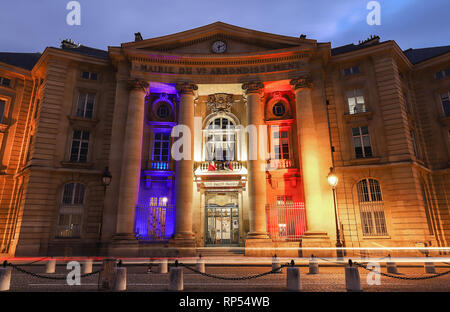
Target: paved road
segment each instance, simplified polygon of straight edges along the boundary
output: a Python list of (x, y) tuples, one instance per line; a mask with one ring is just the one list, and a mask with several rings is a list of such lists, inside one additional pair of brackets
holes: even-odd
[[(186, 291), (204, 292), (209, 291), (219, 292), (234, 291), (242, 292), (249, 291), (285, 291), (286, 285), (286, 275), (285, 268), (281, 274), (273, 274), (255, 279), (239, 281), (230, 281), (215, 279), (199, 275), (184, 268), (184, 286)], [(411, 292), (421, 291), (450, 292), (450, 274), (427, 280), (402, 280), (381, 276), (381, 285), (367, 285), (367, 270), (359, 269), (363, 291), (368, 292), (381, 292), (385, 291), (392, 292), (402, 291)], [(11, 283), (11, 291), (36, 291), (40, 292), (53, 291), (97, 291), (98, 275), (82, 278), (81, 286), (68, 286), (65, 280), (56, 280), (44, 279), (28, 275), (17, 271), (13, 271)], [(320, 267), (320, 275), (309, 275), (307, 267), (300, 267), (301, 281), (302, 290), (310, 292), (345, 292), (345, 276), (343, 267)], [(143, 291), (147, 292), (158, 291), (166, 291), (168, 287), (168, 274), (147, 273), (147, 266), (132, 266), (127, 268), (127, 291)], [(207, 267), (207, 273), (230, 277), (239, 277), (257, 274), (269, 271), (271, 267), (231, 267)], [(400, 276), (417, 277), (426, 276), (423, 267), (399, 267)], [(44, 266), (40, 265), (22, 267), (27, 270), (44, 275)], [(64, 277), (68, 272), (64, 266), (58, 264), (56, 273), (51, 276)], [(450, 265), (437, 267), (438, 273), (450, 270)], [(100, 269), (100, 265), (94, 265), (94, 271)], [(386, 272), (384, 266), (381, 272)]]

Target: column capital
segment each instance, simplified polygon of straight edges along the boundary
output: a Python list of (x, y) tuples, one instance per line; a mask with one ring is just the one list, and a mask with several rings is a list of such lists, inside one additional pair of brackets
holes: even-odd
[(176, 84), (176, 88), (180, 95), (181, 94), (194, 94), (194, 91), (198, 89), (198, 86), (195, 84), (191, 82), (181, 82)]
[(148, 86), (149, 88), (149, 84), (147, 81), (138, 79), (134, 79), (132, 80), (128, 80), (127, 83), (129, 90), (134, 90), (138, 91), (147, 92)]
[(309, 75), (305, 75), (291, 80), (290, 83), (294, 91), (298, 89), (311, 89), (313, 86), (312, 80), (310, 76)]
[(242, 88), (245, 92), (247, 95), (252, 93), (256, 93), (261, 94), (264, 89), (264, 85), (262, 82), (258, 81), (249, 81), (251, 82), (246, 82), (242, 84)]

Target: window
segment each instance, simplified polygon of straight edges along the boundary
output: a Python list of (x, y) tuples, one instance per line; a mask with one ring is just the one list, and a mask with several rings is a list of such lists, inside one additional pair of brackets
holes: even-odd
[(94, 72), (89, 72), (85, 71), (83, 72), (82, 73), (82, 77), (83, 79), (96, 80), (98, 79), (98, 74)]
[(224, 117), (217, 117), (210, 122), (207, 128), (206, 135), (206, 160), (216, 160), (220, 161), (227, 160), (234, 160), (235, 156), (235, 123), (231, 119)]
[(348, 91), (347, 94), (347, 98), (349, 110), (350, 115), (351, 114), (355, 114), (359, 113), (366, 112), (365, 102), (363, 94), (363, 91), (360, 89), (354, 89), (356, 90)]
[(276, 116), (280, 117), (284, 115), (286, 111), (285, 106), (282, 102), (277, 102), (273, 107), (273, 114)]
[(170, 134), (168, 133), (157, 132), (154, 136), (153, 149), (153, 160), (156, 161), (169, 161), (169, 152), (170, 138)]
[(360, 69), (359, 66), (352, 66), (354, 67), (345, 68), (344, 71), (344, 75), (347, 76), (360, 73)]
[(450, 68), (446, 68), (448, 69), (442, 70), (440, 71), (435, 74), (436, 79), (443, 79), (445, 77), (450, 77)]
[(0, 123), (3, 123), (4, 121), (4, 117), (6, 106), (6, 101), (0, 99)]
[(95, 94), (89, 93), (80, 93), (79, 95), (77, 109), (76, 115), (77, 117), (88, 118), (92, 118), (93, 116), (93, 110), (95, 99)]
[(83, 184), (77, 183), (69, 183), (65, 185), (64, 184), (62, 200), (58, 222), (57, 229), (57, 237), (80, 237), (81, 223), (83, 211), (83, 207), (85, 194), (85, 188)]
[(415, 137), (414, 131), (410, 131), (411, 138), (413, 147), (414, 154), (417, 158), (418, 155), (416, 142)]
[(370, 179), (364, 179), (357, 183), (357, 189), (363, 235), (368, 236), (382, 236), (387, 235), (387, 230), (385, 218), (384, 206), (380, 186), (377, 180), (368, 178)]
[(409, 110), (408, 97), (406, 93), (403, 94), (404, 100), (403, 102), (405, 110), (408, 114), (409, 112)]
[(290, 159), (290, 155), (289, 134), (287, 130), (283, 130), (279, 131), (273, 132), (273, 146), (275, 159)]
[(37, 99), (36, 104), (36, 106), (34, 114), (34, 119), (37, 119), (40, 106), (40, 101), (41, 100)]
[(372, 151), (369, 134), (368, 130), (368, 126), (362, 126), (364, 127), (352, 128), (352, 132), (354, 148), (356, 158), (359, 158), (372, 157)]
[(444, 114), (446, 117), (450, 117), (450, 92), (446, 92), (448, 93), (441, 94), (441, 102), (443, 109)]
[(169, 117), (170, 113), (170, 108), (168, 104), (164, 102), (157, 107), (157, 109), (156, 113), (159, 118), (164, 119), (168, 117)]
[(0, 86), (10, 87), (11, 84), (11, 80), (7, 78), (3, 77), (0, 77)]
[(81, 130), (76, 130), (73, 132), (73, 136), (70, 157), (70, 161), (73, 162), (87, 162), (88, 149), (89, 143), (89, 139), (90, 135), (89, 131)]

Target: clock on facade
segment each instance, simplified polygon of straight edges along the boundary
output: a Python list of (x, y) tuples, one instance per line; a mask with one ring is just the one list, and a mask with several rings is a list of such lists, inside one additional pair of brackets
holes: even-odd
[(226, 51), (227, 47), (226, 43), (223, 41), (219, 40), (214, 42), (213, 42), (211, 47), (212, 51), (212, 52), (217, 53), (224, 53)]

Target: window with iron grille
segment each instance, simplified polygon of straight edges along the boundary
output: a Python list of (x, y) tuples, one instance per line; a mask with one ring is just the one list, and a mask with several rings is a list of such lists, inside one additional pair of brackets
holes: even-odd
[(366, 178), (357, 183), (357, 189), (359, 206), (361, 219), (362, 231), (364, 236), (384, 236), (388, 235), (387, 231), (384, 208), (381, 190), (379, 182), (376, 179)]
[(95, 94), (89, 93), (80, 93), (79, 96), (78, 100), (76, 116), (78, 117), (87, 118), (93, 118), (93, 111), (95, 100)]
[(368, 128), (368, 126), (364, 126), (362, 127), (352, 128), (353, 146), (354, 144), (355, 157), (358, 158), (372, 157), (372, 150), (369, 133)]
[(442, 94), (441, 95), (441, 102), (444, 114), (446, 117), (450, 117), (450, 90), (449, 92)]
[(69, 183), (64, 185), (62, 197), (62, 201), (58, 220), (57, 231), (56, 237), (80, 237), (81, 231), (81, 224), (83, 211), (83, 207), (85, 194), (85, 188), (83, 184), (79, 183)]
[(73, 137), (72, 141), (70, 157), (70, 162), (87, 162), (88, 151), (89, 143), (89, 139), (90, 135), (89, 131), (81, 130), (75, 130), (73, 133)]
[(349, 91), (346, 93), (349, 111), (349, 114), (354, 114), (366, 112), (366, 108), (365, 101), (363, 93), (363, 90), (359, 89), (356, 89)]

